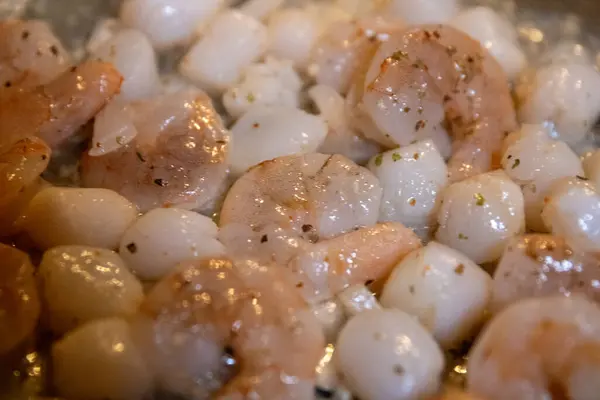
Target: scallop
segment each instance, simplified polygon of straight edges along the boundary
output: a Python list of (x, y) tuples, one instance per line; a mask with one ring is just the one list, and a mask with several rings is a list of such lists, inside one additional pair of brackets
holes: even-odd
[(511, 79), (515, 78), (525, 67), (527, 61), (524, 53), (520, 47), (516, 30), (512, 23), (489, 7), (478, 6), (464, 10), (451, 20), (450, 24), (457, 29), (461, 30), (480, 42), (483, 47), (496, 59), (503, 68), (507, 76)]
[(126, 229), (135, 219), (138, 213), (136, 207), (126, 199), (113, 191), (105, 189), (89, 189), (52, 187), (42, 190), (32, 199), (28, 209), (25, 224), (26, 231), (40, 249), (45, 249), (62, 245), (84, 245), (110, 249), (116, 249), (122, 236)]
[(387, 151), (374, 157), (367, 166), (379, 180), (383, 189), (383, 194), (379, 216), (380, 222), (400, 222), (414, 230), (423, 240), (427, 240), (436, 226), (436, 216), (439, 208), (443, 189), (447, 186), (448, 176), (448, 171), (444, 160), (431, 140), (426, 140), (407, 146)]
[(545, 199), (545, 204), (542, 214), (542, 219), (551, 232), (557, 235), (565, 237), (569, 244), (579, 251), (590, 251), (595, 252), (600, 251), (600, 196), (597, 192), (595, 186), (582, 177), (560, 180), (553, 185)]
[(124, 29), (116, 34), (98, 47), (92, 54), (92, 57), (111, 63), (116, 67), (124, 79), (121, 88), (120, 96), (123, 100), (128, 101), (138, 100), (158, 94), (160, 90), (160, 84), (157, 61), (151, 44), (147, 37), (141, 32), (133, 29)]
[(308, 10), (295, 8), (287, 8), (278, 11), (271, 16), (268, 27), (269, 31), (269, 53), (280, 58), (292, 60), (296, 67), (302, 68), (306, 66), (310, 59), (312, 49), (320, 34), (320, 29), (319, 22)]
[(268, 40), (267, 28), (258, 20), (234, 10), (230, 10), (220, 14), (211, 24), (200, 40), (194, 44), (185, 56), (179, 67), (180, 73), (206, 91), (212, 94), (220, 94), (235, 84), (241, 77), (243, 70), (263, 55), (267, 48)]
[(341, 304), (347, 316), (352, 317), (362, 312), (381, 309), (381, 306), (375, 296), (368, 288), (363, 285), (354, 285), (345, 289), (338, 294), (337, 297)]
[(200, 1), (178, 0), (126, 0), (122, 3), (120, 17), (125, 25), (135, 28), (145, 33), (157, 49), (164, 49), (178, 45), (185, 45), (196, 36), (197, 32), (212, 19), (222, 6), (224, 0), (204, 0)]
[(396, 266), (384, 287), (380, 300), (383, 307), (399, 309), (418, 318), (422, 325), (429, 329), (437, 341), (445, 348), (450, 348), (471, 337), (483, 321), (484, 313), (491, 297), (492, 282), (490, 276), (476, 264), (463, 254), (451, 248), (435, 242), (430, 242), (427, 246), (413, 252), (407, 256)]
[(132, 338), (130, 328), (124, 320), (117, 318), (110, 318), (90, 322), (69, 333), (62, 339), (53, 345), (52, 350), (53, 383), (58, 393), (66, 398), (93, 400), (136, 400), (145, 398), (150, 392), (152, 384), (152, 377), (140, 352), (136, 347)]
[(144, 280), (158, 280), (170, 272), (180, 262), (191, 259), (219, 256), (225, 253), (224, 247), (217, 239), (218, 228), (211, 219), (196, 212), (173, 208), (159, 208), (150, 211), (135, 221), (125, 232), (120, 240), (119, 251), (122, 257), (137, 276)]
[(322, 326), (326, 339), (328, 343), (335, 343), (339, 332), (341, 328), (346, 321), (346, 317), (343, 306), (340, 300), (335, 298), (333, 299), (327, 300), (312, 306), (311, 309), (313, 313)]
[(326, 123), (323, 119), (296, 108), (255, 106), (240, 119), (231, 129), (232, 137), (229, 156), (231, 172), (235, 175), (241, 175), (252, 166), (278, 157), (301, 154), (314, 153), (325, 139), (328, 131)]
[(280, 106), (292, 108), (297, 108), (300, 104), (300, 91), (302, 87), (302, 80), (292, 67), (292, 63), (287, 60), (279, 60), (268, 56), (264, 62), (251, 65), (246, 69), (240, 82), (226, 91), (223, 97), (223, 103), (228, 114), (237, 119), (253, 107), (258, 105), (267, 106)]
[(519, 119), (525, 123), (552, 123), (554, 136), (569, 144), (574, 145), (583, 140), (600, 114), (600, 75), (591, 63), (584, 63), (579, 60), (564, 62), (555, 61), (550, 63), (524, 75), (516, 89), (519, 106)]
[(552, 184), (561, 178), (580, 176), (584, 175), (580, 159), (566, 143), (549, 138), (547, 129), (540, 125), (523, 125), (520, 131), (509, 136), (506, 140), (507, 145), (502, 158), (502, 166), (507, 175), (516, 183), (520, 185), (523, 193), (525, 204), (526, 225), (528, 229), (537, 232), (546, 232), (547, 228), (542, 221), (541, 214), (545, 199)]
[(441, 208), (438, 214), (439, 228), (436, 233), (436, 240), (463, 253), (473, 261), (478, 264), (495, 261), (500, 257), (505, 246), (510, 238), (523, 232), (525, 225), (524, 200), (519, 186), (512, 182), (508, 176), (502, 171), (494, 171), (489, 173), (479, 175), (451, 185), (444, 191)]
[(391, 399), (408, 400), (425, 398), (436, 393), (438, 389), (444, 364), (442, 352), (427, 330), (408, 314), (398, 310), (373, 310), (357, 314), (347, 323), (340, 334), (337, 344), (335, 362), (347, 385), (357, 397), (372, 400), (387, 400)]
[(134, 315), (143, 299), (142, 285), (128, 269), (123, 260), (114, 251), (86, 246), (59, 246), (45, 252), (38, 273), (41, 280), (44, 299), (48, 311), (47, 315), (51, 329), (58, 334), (67, 332), (84, 323), (92, 320), (111, 317)]

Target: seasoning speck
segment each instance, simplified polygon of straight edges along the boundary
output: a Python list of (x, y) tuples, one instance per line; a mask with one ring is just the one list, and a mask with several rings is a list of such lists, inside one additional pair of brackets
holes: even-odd
[(167, 182), (162, 179), (158, 178), (159, 179), (155, 179), (154, 182), (157, 185), (162, 187), (166, 187), (167, 186)]
[(464, 264), (460, 263), (454, 270), (454, 272), (458, 275), (463, 275), (465, 268)]
[(577, 175), (576, 178), (582, 181), (589, 181), (589, 179), (585, 177)]
[(393, 153), (392, 155), (392, 159), (394, 162), (398, 161), (402, 159), (402, 156), (398, 153)]
[(426, 124), (427, 123), (423, 120), (418, 120), (415, 126), (415, 130), (418, 131), (424, 128), (425, 128)]
[(21, 36), (23, 40), (25, 40), (29, 38), (30, 34), (30, 32), (26, 30), (24, 31), (23, 31)]
[(142, 154), (138, 151), (136, 151), (136, 155), (141, 162), (145, 162), (146, 161)]
[(262, 243), (266, 243), (268, 240), (268, 234), (267, 236), (266, 234), (262, 236), (260, 242)]
[(306, 224), (302, 225), (302, 231), (305, 233), (309, 232), (313, 230), (313, 226), (309, 224)]
[(4, 85), (6, 88), (10, 88), (12, 85), (13, 84), (9, 81), (6, 81)]
[(251, 103), (253, 103), (256, 99), (254, 94), (250, 92), (251, 93), (248, 93), (246, 97), (248, 102)]
[(252, 125), (254, 129), (255, 128), (259, 128), (260, 126), (261, 125), (257, 122), (256, 122)]
[(516, 158), (518, 159), (515, 159), (514, 164), (513, 162), (512, 169), (513, 169), (517, 168), (520, 164), (520, 159)]
[(375, 158), (374, 160), (374, 164), (377, 166), (380, 166), (382, 163), (383, 156), (382, 154), (378, 154)]
[(459, 239), (462, 240), (468, 240), (468, 236), (465, 235), (461, 233), (459, 233), (458, 236)]
[(409, 291), (411, 294), (415, 294), (415, 289), (414, 285), (410, 285), (409, 287)]
[(416, 200), (415, 198), (411, 198), (409, 201), (409, 203), (411, 206), (415, 206), (416, 204)]
[(390, 58), (395, 61), (400, 61), (400, 60), (408, 58), (408, 54), (406, 52), (402, 51), (397, 51), (393, 53)]
[(485, 204), (485, 200), (484, 196), (480, 193), (475, 193), (474, 196), (473, 196), (476, 201), (476, 205), (478, 206), (482, 206)]
[(51, 52), (54, 56), (58, 56), (59, 52), (57, 47), (55, 45), (51, 45), (53, 46), (50, 46), (50, 50)]
[(393, 370), (394, 374), (399, 375), (403, 375), (405, 373), (405, 369), (400, 365), (395, 365), (393, 368)]
[(303, 282), (298, 282), (296, 285), (297, 288), (303, 288), (304, 284)]
[(133, 242), (131, 243), (129, 243), (126, 247), (129, 252), (133, 254), (135, 254), (137, 251), (137, 245)]

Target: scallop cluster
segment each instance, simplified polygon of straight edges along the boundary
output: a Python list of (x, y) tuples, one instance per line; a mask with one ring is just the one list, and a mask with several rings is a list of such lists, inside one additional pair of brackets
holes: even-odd
[[(511, 15), (489, 6), (468, 7), (454, 0), (122, 0), (119, 15), (98, 21), (81, 54), (70, 54), (47, 21), (0, 19), (0, 365), (14, 398), (81, 400), (213, 399), (462, 400), (595, 400), (600, 392), (600, 220), (600, 152), (593, 143), (593, 127), (600, 114), (600, 75), (584, 47), (562, 37), (541, 54), (526, 50)], [(158, 66), (178, 55), (173, 69)]]

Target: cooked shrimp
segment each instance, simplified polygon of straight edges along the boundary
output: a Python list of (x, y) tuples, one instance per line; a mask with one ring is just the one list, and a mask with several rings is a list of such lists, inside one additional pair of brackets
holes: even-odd
[(39, 177), (47, 167), (50, 157), (50, 150), (40, 138), (33, 137), (22, 140), (14, 144), (6, 153), (0, 154), (0, 236), (14, 234), (14, 224), (33, 195), (39, 188)]
[(557, 294), (568, 296), (575, 293), (585, 294), (593, 300), (600, 301), (600, 262), (595, 256), (574, 251), (562, 238), (550, 235), (524, 235), (512, 239), (507, 246), (494, 274), (493, 283), (493, 299), (490, 307), (494, 313), (523, 298), (545, 296)]
[(251, 226), (256, 232), (270, 225), (292, 230), (301, 235), (324, 239), (330, 238), (362, 226), (369, 226), (377, 223), (382, 190), (376, 177), (366, 169), (339, 155), (330, 156), (316, 153), (286, 156), (263, 162), (251, 169), (236, 182), (230, 190), (224, 202), (221, 214), (220, 225), (224, 226), (233, 223), (239, 223)]
[(18, 86), (24, 88), (31, 88), (48, 83), (72, 66), (70, 56), (52, 30), (47, 22), (33, 20), (29, 21), (14, 20), (0, 21), (0, 87), (7, 88)]
[(350, 86), (356, 71), (374, 52), (378, 43), (386, 41), (389, 37), (389, 33), (402, 28), (402, 24), (398, 21), (386, 21), (381, 18), (363, 18), (352, 21), (339, 21), (331, 25), (328, 30), (324, 33), (313, 47), (312, 63), (309, 67), (309, 74), (314, 75), (318, 84), (330, 86), (342, 94), (346, 94)]
[(506, 76), (498, 62), (482, 48), (480, 44), (465, 34), (453, 28), (435, 25), (425, 25), (394, 33), (380, 45), (365, 75), (356, 80), (351, 98), (356, 106), (355, 112), (361, 117), (364, 134), (388, 147), (405, 146), (418, 139), (435, 136), (447, 128), (454, 138), (453, 154), (449, 162), (450, 181), (455, 181), (488, 171), (497, 163), (504, 135), (516, 128), (516, 116)]
[(0, 347), (0, 355), (6, 353), (25, 340), (34, 331), (40, 311), (40, 307), (35, 280), (33, 275), (34, 271), (28, 255), (10, 246), (0, 244)]
[(43, 139), (47, 144), (53, 147), (59, 144), (87, 122), (119, 91), (122, 79), (120, 75), (112, 65), (100, 62), (90, 61), (68, 70), (49, 83), (29, 91), (21, 91), (13, 88), (2, 95), (0, 99), (0, 131), (3, 135), (0, 139), (0, 151), (4, 151), (13, 144), (22, 139), (36, 135)]
[(525, 300), (510, 307), (497, 316), (488, 326), (469, 354), (468, 365), (468, 386), (470, 391), (491, 400), (520, 399), (534, 400), (559, 399), (579, 400), (596, 399), (600, 390), (600, 381), (596, 378), (600, 370), (600, 307), (581, 296), (563, 297), (554, 297)]
[[(290, 281), (286, 269), (265, 267), (252, 262), (233, 262), (227, 259), (209, 259), (181, 265), (180, 269), (163, 280), (150, 292), (142, 309), (151, 319), (151, 354), (161, 384), (165, 389), (196, 399), (219, 398), (226, 399), (308, 399), (312, 397), (315, 369), (324, 347), (324, 340), (320, 325)], [(237, 374), (231, 379), (232, 372), (231, 364), (236, 365)]]
[(106, 142), (107, 138), (113, 138), (111, 130), (101, 131), (95, 128), (93, 144), (97, 148), (105, 148), (107, 154), (96, 156), (85, 154), (82, 160), (82, 181), (86, 187), (101, 187), (114, 190), (138, 205), (141, 211), (147, 211), (153, 208), (175, 206), (180, 208), (199, 209), (206, 207), (214, 201), (227, 177), (227, 167), (225, 160), (227, 154), (229, 136), (219, 116), (214, 109), (208, 96), (198, 90), (186, 90), (166, 95), (150, 101), (134, 104), (133, 121), (124, 118), (124, 124), (134, 124), (135, 130), (127, 143), (118, 135), (115, 142)]

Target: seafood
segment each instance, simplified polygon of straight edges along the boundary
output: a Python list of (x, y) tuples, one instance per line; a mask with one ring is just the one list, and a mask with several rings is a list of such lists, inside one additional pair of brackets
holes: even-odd
[(84, 154), (82, 161), (82, 182), (84, 186), (110, 189), (119, 193), (137, 205), (142, 213), (154, 208), (176, 206), (180, 208), (201, 209), (208, 206), (218, 197), (227, 177), (227, 158), (229, 134), (225, 129), (208, 96), (197, 90), (189, 89), (166, 95), (139, 104), (133, 113), (133, 120), (125, 117), (122, 124), (133, 124), (135, 131), (128, 140), (122, 139), (105, 145), (105, 140), (112, 138), (112, 130), (94, 131), (93, 146), (106, 148), (107, 153), (99, 156)]
[(337, 155), (330, 156), (316, 153), (286, 156), (263, 162), (251, 169), (234, 183), (225, 200), (221, 211), (220, 226), (236, 223), (247, 225), (258, 231), (267, 226), (274, 225), (286, 229), (290, 229), (301, 235), (327, 239), (363, 226), (370, 226), (377, 222), (382, 190), (377, 178), (364, 168), (358, 166), (343, 156)]
[(27, 21), (17, 20), (0, 21), (0, 88), (19, 87), (29, 89), (48, 83), (71, 67), (71, 56), (65, 49), (58, 38), (53, 33), (48, 23), (36, 20)]
[(42, 139), (51, 147), (57, 146), (93, 117), (119, 91), (122, 79), (119, 73), (110, 64), (94, 61), (87, 61), (76, 67), (72, 67), (47, 84), (28, 90), (22, 91), (15, 87), (5, 90), (0, 97), (0, 131), (4, 133), (0, 138), (0, 152), (5, 151), (17, 141), (36, 135)]
[(380, 44), (366, 72), (356, 77), (350, 98), (365, 135), (387, 147), (406, 146), (413, 141), (439, 135), (440, 131), (447, 131), (453, 136), (453, 153), (448, 165), (451, 183), (491, 170), (498, 163), (504, 135), (516, 130), (516, 116), (506, 76), (497, 61), (482, 48), (480, 44), (465, 34), (451, 27), (435, 25), (425, 25), (411, 28), (389, 35), (386, 41)]
[[(252, 262), (233, 262), (226, 258), (200, 260), (182, 264), (178, 270), (162, 281), (150, 292), (142, 309), (151, 319), (152, 332), (149, 342), (154, 348), (154, 364), (159, 370), (158, 377), (165, 389), (190, 396), (195, 399), (226, 398), (306, 399), (312, 397), (315, 368), (323, 350), (324, 340), (320, 326), (287, 275), (285, 269), (265, 267)], [(229, 380), (233, 372), (225, 362), (224, 354), (229, 354), (236, 368), (235, 375)], [(203, 356), (193, 359), (198, 353)]]
[(40, 302), (34, 277), (34, 269), (27, 254), (8, 245), (0, 244), (0, 258), (1, 262), (0, 275), (0, 355), (7, 353), (32, 335), (37, 323), (40, 312)]
[(502, 256), (494, 273), (493, 282), (493, 294), (490, 306), (491, 311), (495, 313), (511, 304), (528, 297), (539, 297), (560, 294), (567, 296), (574, 294), (584, 294), (595, 301), (600, 301), (600, 261), (593, 255), (575, 251), (566, 243), (564, 239), (556, 236), (539, 234), (519, 236), (512, 239), (508, 244)]
[(43, 173), (49, 163), (51, 151), (45, 143), (37, 137), (30, 137), (17, 142), (6, 152), (0, 155), (0, 200), (0, 236), (7, 236), (13, 234), (19, 228), (15, 225), (22, 221), (18, 221), (29, 201), (40, 188), (39, 176)]
[(481, 325), (492, 294), (492, 281), (489, 275), (475, 263), (456, 250), (435, 242), (430, 242), (428, 245), (409, 254), (396, 266), (385, 285), (380, 298), (382, 305), (387, 308), (396, 308), (417, 317), (422, 325), (429, 329), (437, 341), (445, 348), (451, 348), (470, 338)]
[(398, 310), (374, 310), (361, 313), (351, 319), (341, 331), (337, 344), (335, 362), (349, 388), (361, 398), (373, 400), (404, 399), (409, 400), (425, 398), (436, 393), (440, 383), (440, 376), (444, 366), (444, 360), (442, 352), (427, 330), (408, 314)]
[(600, 307), (583, 297), (575, 295), (570, 297), (558, 296), (525, 300), (509, 307), (492, 320), (469, 353), (468, 364), (468, 390), (489, 400), (520, 399), (534, 400), (557, 399), (583, 400), (596, 398), (600, 388), (600, 382), (592, 378), (600, 368), (599, 354), (600, 350)]
[(113, 251), (86, 246), (58, 246), (44, 253), (39, 269), (43, 298), (49, 313), (49, 325), (56, 334), (65, 333), (87, 322), (98, 319), (121, 316), (129, 316), (135, 314), (143, 298), (142, 285), (128, 269), (122, 258)]

